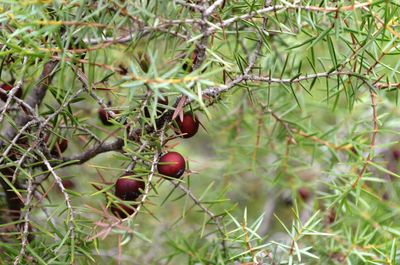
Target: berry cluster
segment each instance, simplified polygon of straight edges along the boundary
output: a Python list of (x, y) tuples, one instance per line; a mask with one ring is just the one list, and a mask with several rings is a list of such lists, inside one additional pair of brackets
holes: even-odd
[[(157, 168), (159, 173), (168, 177), (175, 178), (180, 178), (184, 173), (186, 168), (186, 164), (185, 160), (182, 155), (177, 152), (170, 151), (166, 153), (160, 157)], [(176, 120), (177, 127), (176, 133), (180, 136), (184, 138), (189, 138), (195, 135), (197, 132), (200, 124), (196, 116), (192, 113), (184, 113), (182, 120), (178, 117)]]
[[(134, 178), (134, 173), (127, 173), (116, 180), (115, 186), (115, 196), (121, 200), (121, 202), (114, 202), (111, 208), (111, 212), (116, 216), (123, 219), (131, 215), (136, 211), (137, 203), (134, 202), (142, 195), (145, 185), (143, 179)], [(164, 154), (160, 157), (157, 166), (158, 173), (168, 178), (172, 179), (182, 177), (186, 169), (186, 162), (184, 158), (179, 152), (169, 151)], [(185, 138), (189, 138), (195, 135), (199, 128), (200, 123), (196, 116), (192, 113), (187, 112), (183, 114), (182, 119), (178, 117), (173, 121), (175, 125), (175, 133), (179, 136)], [(108, 113), (103, 107), (98, 110), (99, 118), (104, 125), (109, 126), (113, 125), (111, 118)], [(157, 100), (157, 115), (162, 115), (166, 109), (168, 102), (168, 98)], [(150, 110), (145, 106), (144, 111), (144, 117), (150, 117)]]
[[(118, 179), (115, 184), (115, 196), (121, 200), (119, 203), (114, 202), (111, 208), (111, 212), (116, 216), (123, 219), (134, 213), (138, 205), (133, 202), (140, 197), (145, 187), (145, 183), (142, 179), (134, 178), (135, 174), (131, 172), (125, 174)], [(182, 177), (186, 169), (186, 162), (184, 158), (180, 153), (173, 151), (169, 151), (160, 156), (157, 167), (158, 173), (169, 179), (174, 179)], [(195, 114), (191, 112), (186, 112), (180, 117), (178, 116), (173, 122), (174, 131), (179, 137), (186, 138), (192, 137), (197, 133), (200, 123)], [(68, 140), (58, 135), (47, 134), (44, 139), (45, 143), (49, 148), (50, 152), (53, 156), (58, 157), (68, 149)], [(111, 126), (115, 124), (115, 118), (110, 116), (109, 112), (105, 108), (101, 107), (98, 111), (98, 116), (103, 125), (107, 126)], [(158, 117), (162, 116), (166, 111), (169, 102), (167, 96), (163, 99), (158, 99), (157, 104), (156, 113)], [(0, 99), (6, 103), (9, 91), (13, 88), (13, 82), (1, 84), (0, 86), (6, 93), (0, 91)], [(150, 111), (147, 106), (143, 109), (143, 113), (146, 118), (150, 118)], [(23, 93), (22, 88), (19, 88), (14, 95), (20, 99)], [(120, 113), (117, 111), (112, 111), (116, 114)]]

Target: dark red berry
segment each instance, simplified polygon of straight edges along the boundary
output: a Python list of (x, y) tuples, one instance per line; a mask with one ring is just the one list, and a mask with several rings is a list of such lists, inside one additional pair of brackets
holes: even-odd
[[(67, 189), (71, 190), (75, 188), (75, 182), (69, 179), (64, 179), (66, 180), (62, 180), (62, 183), (65, 189)], [(57, 189), (56, 188), (57, 192), (61, 193), (61, 190), (58, 185), (56, 185)]]
[(116, 203), (111, 206), (111, 211), (115, 216), (119, 218), (124, 219), (133, 214), (136, 210), (137, 205), (128, 205), (130, 206), (120, 203)]
[[(56, 156), (62, 154), (60, 153), (64, 153), (68, 147), (68, 140), (64, 138), (60, 138), (58, 136), (56, 142), (50, 151), (51, 154)], [(48, 134), (45, 139), (45, 142), (49, 145), (51, 144), (50, 137)]]
[[(9, 84), (2, 84), (1, 87), (3, 90), (7, 91), (7, 93), (0, 92), (0, 99), (5, 102), (6, 102), (8, 97), (7, 95), (9, 91), (13, 88), (13, 86)], [(22, 90), (20, 87), (15, 93), (14, 95), (19, 98), (23, 97), (22, 96)]]
[(393, 151), (392, 149), (392, 154), (394, 159), (397, 161), (399, 161), (400, 159), (400, 150), (394, 149)]
[(182, 176), (184, 172), (186, 167), (185, 160), (178, 152), (169, 152), (165, 154), (159, 159), (158, 166), (158, 172), (161, 174), (171, 177), (178, 178)]
[[(166, 109), (165, 106), (167, 106), (169, 102), (167, 97), (163, 98), (165, 99), (158, 98), (157, 101), (157, 112), (156, 110), (157, 115), (158, 115), (162, 114), (165, 110)], [(149, 118), (150, 116), (150, 112), (147, 106), (144, 109), (144, 111), (145, 117)]]
[(75, 183), (71, 180), (69, 179), (65, 179), (67, 180), (62, 180), (62, 185), (63, 183), (64, 188), (69, 189), (73, 189), (75, 187)]
[(115, 195), (121, 199), (124, 200), (132, 201), (136, 199), (142, 194), (142, 190), (144, 190), (145, 186), (144, 182), (140, 180), (129, 178), (124, 176), (119, 178), (116, 182), (115, 187)]
[(309, 199), (310, 195), (310, 193), (308, 189), (303, 187), (299, 189), (298, 188), (298, 193), (300, 197), (301, 197), (303, 201), (307, 201)]
[[(101, 107), (98, 111), (98, 114), (101, 121), (105, 126), (112, 126), (113, 124), (114, 123), (110, 122), (112, 119), (112, 118), (105, 109)], [(112, 111), (117, 114), (119, 112), (117, 111)]]
[(195, 135), (197, 132), (200, 124), (197, 118), (194, 114), (190, 113), (185, 113), (183, 116), (183, 120), (181, 120), (179, 116), (176, 118), (176, 122), (179, 128), (179, 133), (183, 135), (181, 136), (184, 138), (189, 138)]
[(65, 152), (68, 147), (68, 140), (64, 138), (62, 138), (57, 144), (60, 152), (63, 153)]

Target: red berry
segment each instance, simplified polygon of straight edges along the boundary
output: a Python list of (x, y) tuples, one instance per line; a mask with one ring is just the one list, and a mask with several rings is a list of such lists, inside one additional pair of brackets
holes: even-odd
[(190, 113), (185, 113), (183, 116), (183, 120), (181, 121), (180, 117), (177, 117), (176, 121), (179, 128), (180, 133), (181, 133), (183, 138), (189, 138), (195, 135), (197, 132), (200, 124), (197, 118), (194, 114)]
[(397, 161), (399, 161), (400, 159), (400, 150), (394, 149), (396, 150), (392, 150), (392, 154), (394, 159)]
[(145, 187), (145, 183), (143, 181), (129, 178), (123, 176), (119, 178), (116, 182), (115, 187), (115, 195), (121, 199), (124, 200), (132, 201), (136, 199), (142, 194), (142, 189), (143, 191)]
[[(113, 119), (112, 118), (108, 113), (102, 106), (98, 111), (98, 114), (101, 121), (105, 126), (111, 126), (114, 124), (109, 121)], [(118, 114), (118, 111), (112, 111), (116, 114)]]
[(64, 138), (60, 139), (62, 140), (59, 140), (57, 144), (61, 153), (64, 153), (68, 147), (68, 140)]
[(185, 159), (179, 153), (175, 152), (169, 152), (165, 154), (159, 159), (158, 166), (158, 172), (161, 174), (171, 177), (178, 178), (182, 176), (185, 170), (186, 165), (185, 164)]
[[(58, 136), (56, 142), (53, 147), (50, 151), (51, 154), (56, 156), (62, 154), (60, 153), (64, 153), (68, 147), (68, 140), (64, 138), (58, 138)], [(49, 145), (52, 143), (48, 140), (50, 140), (50, 136), (48, 134), (45, 138), (45, 142)]]
[(64, 188), (69, 189), (73, 189), (75, 187), (75, 183), (71, 180), (69, 179), (65, 179), (67, 180), (62, 180), (62, 185), (63, 183)]
[(299, 196), (301, 197), (303, 201), (307, 201), (309, 199), (310, 195), (310, 193), (308, 189), (303, 187), (299, 189), (298, 190)]
[[(165, 99), (158, 98), (157, 101), (157, 112), (156, 110), (157, 115), (158, 115), (162, 114), (165, 110), (166, 109), (165, 106), (168, 105), (169, 102), (167, 97), (165, 97)], [(147, 106), (144, 109), (144, 113), (145, 117), (149, 118), (150, 116), (150, 112)]]
[(111, 206), (111, 211), (115, 216), (119, 218), (124, 219), (129, 216), (133, 214), (136, 210), (137, 205), (128, 205), (130, 206), (120, 203), (116, 203)]
[[(75, 186), (75, 182), (69, 179), (64, 179), (66, 180), (62, 180), (62, 183), (65, 189), (69, 189), (70, 190), (74, 189), (76, 185)], [(61, 190), (57, 184), (56, 187), (57, 192), (61, 193)]]
[[(5, 102), (7, 101), (8, 96), (7, 96), (8, 91), (10, 91), (13, 87), (12, 85), (8, 84), (2, 84), (1, 87), (3, 90), (7, 91), (7, 93), (0, 92), (0, 99)], [(19, 98), (23, 97), (22, 96), (22, 90), (20, 87), (15, 93), (14, 95)]]

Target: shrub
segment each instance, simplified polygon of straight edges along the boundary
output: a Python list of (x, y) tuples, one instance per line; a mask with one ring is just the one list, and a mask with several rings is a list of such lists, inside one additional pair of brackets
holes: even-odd
[[(0, 194), (0, 264), (352, 264), (395, 264), (399, 262), (397, 239), (400, 235), (398, 151), (399, 46), (398, 1), (263, 1), (259, 0), (167, 1), (148, 0), (76, 1), (1, 1), (0, 5), (0, 83), (0, 178), (3, 190)], [(167, 177), (159, 167), (177, 167), (159, 160), (164, 154), (182, 153), (179, 175)], [(124, 192), (135, 196), (122, 196), (115, 186), (117, 178), (132, 173), (133, 190)], [(193, 138), (182, 137), (184, 113), (190, 113), (193, 122), (188, 130)]]

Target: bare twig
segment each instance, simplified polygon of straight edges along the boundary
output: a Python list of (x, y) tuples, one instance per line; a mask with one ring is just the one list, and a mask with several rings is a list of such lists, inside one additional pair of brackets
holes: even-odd
[(75, 223), (74, 225), (75, 217), (75, 212), (72, 206), (72, 204), (68, 194), (62, 182), (62, 179), (58, 176), (53, 168), (43, 153), (38, 150), (37, 151), (37, 152), (42, 158), (45, 165), (50, 172), (53, 176), (58, 186), (64, 197), (66, 205), (69, 211), (69, 218), (68, 222), (71, 241), (72, 242), (74, 242), (75, 234)]
[(227, 256), (227, 248), (225, 238), (225, 232), (220, 220), (220, 218), (216, 216), (213, 212), (203, 205), (199, 199), (197, 199), (191, 191), (181, 183), (177, 181), (172, 181), (175, 185), (177, 187), (186, 193), (198, 207), (202, 209), (203, 213), (204, 212), (213, 220), (217, 227), (221, 235), (222, 239), (222, 245), (225, 256)]
[(13, 264), (15, 265), (19, 264), (21, 259), (25, 254), (26, 249), (28, 242), (29, 229), (30, 219), (31, 204), (33, 195), (32, 183), (32, 179), (30, 176), (28, 179), (27, 193), (28, 191), (26, 199), (24, 203), (25, 207), (24, 220), (24, 224), (21, 239), (21, 248), (19, 253), (16, 257)]

